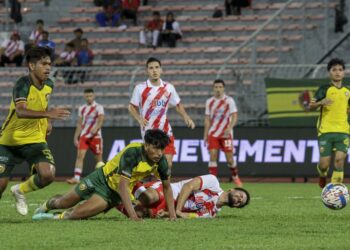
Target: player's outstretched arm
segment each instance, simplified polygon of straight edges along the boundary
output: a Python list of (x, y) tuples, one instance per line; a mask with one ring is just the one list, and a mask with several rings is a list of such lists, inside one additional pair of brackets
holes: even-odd
[(16, 103), (16, 113), (19, 119), (20, 118), (31, 118), (35, 119), (42, 118), (47, 118), (55, 120), (55, 119), (64, 120), (70, 116), (70, 111), (66, 109), (60, 108), (54, 108), (47, 111), (38, 111), (32, 110), (27, 108), (26, 102)]
[(185, 123), (189, 128), (193, 129), (195, 128), (195, 124), (188, 114), (187, 113), (184, 107), (180, 102), (176, 107), (176, 109), (177, 113), (181, 116)]
[(131, 220), (138, 221), (142, 220), (142, 219), (138, 217), (132, 205), (129, 192), (129, 183), (130, 183), (129, 179), (123, 176), (121, 176), (120, 181), (118, 188), (119, 190), (119, 194), (121, 197), (123, 204), (128, 215)]
[(184, 218), (194, 218), (193, 215), (195, 214), (191, 213), (186, 213), (182, 212), (182, 210), (186, 201), (189, 197), (192, 192), (195, 191), (200, 190), (201, 186), (201, 179), (197, 177), (185, 184), (182, 188), (177, 200), (176, 211), (176, 213), (179, 217)]
[(333, 102), (332, 100), (325, 98), (317, 102), (315, 99), (312, 99), (309, 105), (310, 110), (314, 110), (322, 106), (328, 106), (332, 104)]
[(170, 182), (169, 180), (164, 180), (163, 182), (162, 180), (163, 188), (163, 189), (167, 206), (169, 214), (170, 221), (171, 220), (175, 220), (176, 218), (175, 208), (174, 205), (173, 192), (171, 187)]

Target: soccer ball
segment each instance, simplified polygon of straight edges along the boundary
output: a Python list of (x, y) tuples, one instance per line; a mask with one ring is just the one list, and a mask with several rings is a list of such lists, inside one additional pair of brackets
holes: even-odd
[(321, 195), (322, 201), (325, 206), (331, 209), (338, 210), (344, 208), (347, 204), (349, 200), (349, 194), (348, 189), (345, 185), (341, 184), (337, 184), (329, 183), (323, 189)]

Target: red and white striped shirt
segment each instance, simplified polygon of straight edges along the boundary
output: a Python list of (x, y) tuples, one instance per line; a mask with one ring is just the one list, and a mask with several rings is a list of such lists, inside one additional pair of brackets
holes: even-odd
[(29, 39), (30, 41), (31, 39), (36, 46), (39, 42), (40, 41), (42, 40), (42, 36), (41, 32), (37, 30), (33, 30), (30, 35)]
[[(232, 118), (232, 114), (237, 112), (237, 108), (234, 100), (232, 97), (224, 95), (220, 100), (214, 97), (209, 98), (206, 102), (205, 115), (208, 115), (210, 118), (210, 126), (208, 134), (216, 138), (220, 138), (224, 136), (224, 132), (230, 123)], [(232, 130), (231, 132), (231, 138), (233, 137)]]
[(71, 60), (72, 60), (76, 57), (76, 53), (75, 51), (67, 52), (69, 51), (64, 51), (60, 54), (60, 58), (66, 62), (71, 62)]
[(24, 52), (24, 45), (23, 41), (19, 40), (16, 41), (7, 39), (1, 44), (1, 48), (4, 48), (5, 50), (5, 56), (8, 57), (9, 57), (19, 50), (23, 52)]
[(180, 103), (180, 99), (173, 85), (164, 81), (160, 80), (160, 86), (155, 86), (148, 80), (145, 82), (137, 85), (134, 90), (130, 103), (135, 106), (139, 108), (141, 117), (142, 117), (148, 121), (148, 125), (141, 131), (142, 137), (144, 137), (145, 131), (149, 129), (158, 129), (162, 130), (170, 136), (172, 136), (172, 130), (167, 118), (167, 112), (169, 105), (175, 106)]
[(95, 102), (94, 102), (90, 105), (86, 104), (79, 107), (78, 114), (79, 117), (82, 118), (82, 130), (80, 134), (80, 137), (93, 138), (91, 137), (101, 138), (102, 136), (101, 130), (100, 128), (96, 134), (92, 134), (90, 133), (92, 129), (96, 124), (97, 122), (98, 116), (103, 115), (104, 115), (104, 110), (103, 106)]

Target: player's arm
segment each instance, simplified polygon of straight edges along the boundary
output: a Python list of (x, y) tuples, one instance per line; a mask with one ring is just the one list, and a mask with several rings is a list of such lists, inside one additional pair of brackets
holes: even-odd
[(74, 136), (74, 144), (77, 148), (79, 142), (77, 141), (79, 141), (79, 137), (81, 133), (82, 129), (82, 117), (80, 116), (78, 116), (78, 118), (75, 131)]
[(225, 136), (228, 136), (231, 132), (233, 128), (237, 123), (238, 118), (237, 113), (238, 112), (235, 112), (231, 114), (231, 120), (228, 126), (225, 131)]
[(43, 118), (56, 119), (60, 120), (64, 120), (70, 116), (70, 112), (66, 109), (58, 108), (53, 108), (49, 110), (45, 111), (38, 111), (32, 110), (27, 108), (27, 103), (25, 102), (17, 102), (15, 107), (16, 115), (20, 118), (32, 119)]
[(205, 115), (204, 122), (204, 135), (203, 137), (205, 142), (207, 142), (208, 138), (208, 134), (210, 125), (210, 117), (209, 115)]
[(130, 198), (129, 189), (129, 185), (130, 181), (127, 177), (123, 176), (121, 176), (118, 188), (119, 192), (118, 192), (121, 198), (126, 211), (129, 216), (130, 219), (133, 220), (137, 221), (141, 220), (137, 215), (134, 208), (133, 209), (132, 203)]
[(140, 116), (139, 112), (136, 106), (132, 104), (129, 104), (128, 109), (129, 112), (134, 119), (138, 122), (142, 129), (144, 129), (146, 125), (147, 127), (148, 122), (147, 120)]
[(169, 180), (164, 180), (162, 181), (163, 189), (164, 194), (168, 210), (169, 214), (170, 221), (171, 220), (175, 220), (176, 218), (175, 208), (174, 205), (173, 192), (170, 184), (170, 180), (168, 179)]
[(176, 215), (182, 218), (196, 218), (198, 217), (197, 213), (188, 213), (182, 212), (182, 210), (184, 206), (186, 201), (189, 197), (191, 193), (195, 191), (200, 190), (201, 186), (201, 179), (198, 177), (195, 178), (185, 184), (184, 185), (182, 188), (177, 200), (176, 211)]
[(103, 124), (104, 120), (104, 114), (100, 114), (97, 119), (96, 124), (92, 130), (91, 129), (91, 134), (95, 135), (101, 128)]
[(332, 100), (325, 98), (319, 101), (314, 100), (316, 99), (312, 99), (309, 105), (310, 110), (314, 110), (322, 106), (328, 106), (332, 104), (333, 102)]
[(183, 119), (185, 123), (189, 128), (193, 129), (195, 128), (195, 124), (188, 114), (187, 113), (184, 107), (181, 103), (178, 103), (176, 106), (176, 110), (177, 112), (181, 117)]

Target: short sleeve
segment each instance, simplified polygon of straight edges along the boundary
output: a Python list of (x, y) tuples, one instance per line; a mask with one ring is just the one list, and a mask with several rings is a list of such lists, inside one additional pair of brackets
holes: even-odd
[(169, 169), (167, 161), (165, 157), (166, 156), (163, 156), (160, 161), (157, 169), (159, 176), (161, 180), (168, 180), (171, 175), (170, 171), (170, 167)]
[(329, 87), (327, 84), (327, 86), (325, 85), (323, 86), (321, 86), (316, 92), (313, 98), (313, 100), (315, 100), (317, 102), (325, 98), (326, 96), (327, 91)]
[(229, 108), (230, 114), (238, 112), (237, 111), (237, 107), (235, 102), (233, 98), (230, 98), (229, 103)]
[(104, 115), (104, 107), (102, 105), (98, 105), (97, 108), (97, 114), (100, 115)]
[(206, 102), (205, 107), (205, 115), (210, 116), (210, 107), (209, 106), (210, 100), (209, 98)]
[(170, 99), (169, 101), (170, 105), (175, 106), (179, 104), (180, 102), (181, 101), (179, 96), (174, 86), (170, 84), (170, 85), (169, 89), (171, 94)]
[(27, 101), (27, 97), (29, 93), (30, 84), (29, 83), (29, 79), (25, 78), (27, 77), (23, 77), (18, 80), (17, 81), (13, 90), (13, 100), (15, 104), (19, 103), (20, 102), (25, 102)]
[(140, 105), (141, 100), (140, 85), (136, 85), (133, 92), (130, 102), (133, 105), (139, 107)]
[(204, 190), (206, 189), (217, 193), (220, 192), (221, 192), (221, 190), (219, 182), (216, 176), (210, 174), (206, 175), (199, 176), (200, 180), (201, 178), (201, 185), (200, 190)]
[(32, 31), (29, 37), (29, 40), (31, 40), (35, 41), (35, 33), (36, 32)]
[(24, 51), (24, 42), (23, 41), (19, 41), (19, 48), (18, 49), (22, 51)]
[(129, 148), (124, 152), (120, 158), (120, 160), (117, 172), (119, 174), (130, 179), (132, 177), (132, 173), (135, 166), (137, 166), (137, 157), (135, 153), (135, 149), (131, 148)]

